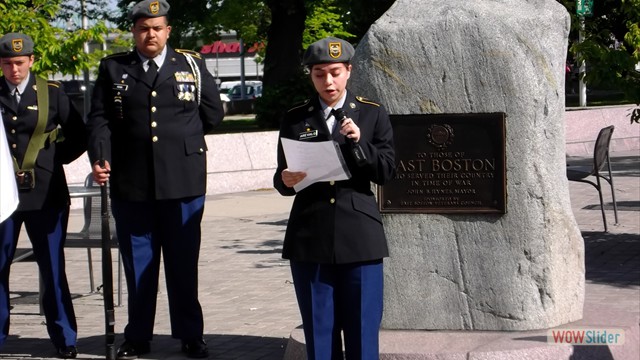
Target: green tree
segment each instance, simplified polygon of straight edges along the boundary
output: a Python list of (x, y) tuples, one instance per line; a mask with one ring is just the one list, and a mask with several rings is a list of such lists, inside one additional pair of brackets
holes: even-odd
[[(302, 50), (313, 42), (328, 36), (337, 36), (356, 43), (366, 31), (372, 22), (376, 20), (394, 2), (389, 0), (352, 0), (348, 1), (328, 0), (303, 1), (299, 0), (265, 0), (271, 12), (271, 20), (267, 36), (267, 45), (265, 59), (264, 93), (257, 103), (257, 120), (263, 128), (277, 128), (286, 110), (296, 103), (311, 96), (313, 89), (301, 65)], [(354, 9), (363, 10), (367, 15), (356, 15)]]
[(337, 0), (316, 0), (312, 1), (294, 0), (235, 0), (221, 2), (211, 20), (212, 23), (219, 24), (219, 29), (225, 31), (235, 31), (248, 47), (256, 42), (262, 42), (267, 44), (260, 54), (264, 61), (264, 90), (263, 95), (256, 104), (257, 119), (260, 126), (264, 128), (277, 128), (284, 112), (294, 104), (309, 96), (312, 90), (300, 63), (302, 49), (312, 42), (325, 36), (334, 35), (348, 38), (353, 36), (345, 30), (344, 20)]
[[(267, 45), (260, 54), (264, 61), (264, 91), (256, 106), (257, 118), (260, 125), (265, 128), (277, 128), (285, 111), (296, 103), (308, 97), (313, 90), (301, 65), (302, 50), (311, 43), (326, 36), (338, 36), (356, 42), (366, 31), (371, 23), (392, 5), (393, 0), (307, 0), (230, 0), (208, 3), (209, 12), (202, 26), (192, 25), (202, 34), (209, 34), (202, 39), (214, 39), (219, 31), (235, 31), (248, 47), (256, 42), (262, 42)], [(173, 28), (172, 37), (175, 31), (185, 33), (175, 23), (176, 18), (190, 19), (194, 22), (203, 21), (181, 12), (176, 14), (173, 7), (171, 13)]]
[[(585, 18), (584, 38), (582, 42), (578, 42), (578, 35), (580, 22), (576, 12), (575, 0), (557, 0), (567, 8), (572, 18), (572, 27), (569, 45), (571, 55), (578, 61), (584, 60), (589, 67), (584, 80), (587, 85), (597, 87), (619, 89), (624, 92), (627, 98), (640, 106), (640, 72), (635, 68), (640, 61), (640, 0), (602, 0), (594, 1), (593, 8), (593, 15)], [(640, 108), (635, 108), (631, 115), (631, 122), (640, 122)]]
[(231, 31), (236, 32), (238, 38), (243, 39), (244, 43), (249, 46), (257, 42), (266, 42), (268, 28), (271, 22), (271, 12), (265, 1), (253, 0), (234, 0), (221, 2), (215, 11), (211, 12), (210, 24), (208, 30), (217, 32), (222, 31)]
[(20, 32), (31, 36), (35, 44), (34, 53), (36, 60), (32, 70), (36, 73), (46, 75), (58, 73), (79, 75), (83, 70), (89, 70), (95, 62), (94, 55), (84, 54), (83, 47), (85, 42), (102, 43), (108, 30), (103, 22), (98, 22), (86, 30), (78, 29), (71, 31), (61, 27), (54, 26), (56, 16), (60, 10), (61, 0), (13, 0), (0, 3), (0, 34), (5, 34), (11, 32)]

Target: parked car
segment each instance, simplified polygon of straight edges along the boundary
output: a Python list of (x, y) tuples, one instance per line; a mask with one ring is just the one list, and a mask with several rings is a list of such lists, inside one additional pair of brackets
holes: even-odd
[(240, 81), (224, 81), (219, 84), (219, 90), (221, 94), (223, 94), (221, 93), (227, 94), (232, 87), (241, 83)]
[[(257, 84), (258, 82), (252, 84), (246, 81), (245, 86), (245, 99), (254, 99), (260, 97), (262, 94), (262, 83)], [(242, 99), (241, 89), (241, 85), (235, 85), (229, 90), (228, 95), (230, 100), (233, 101)]]
[[(262, 85), (256, 85), (258, 86), (250, 85), (244, 85), (244, 91), (245, 99), (254, 99), (262, 96)], [(229, 90), (228, 96), (231, 101), (238, 100), (242, 100), (241, 85), (236, 85)]]

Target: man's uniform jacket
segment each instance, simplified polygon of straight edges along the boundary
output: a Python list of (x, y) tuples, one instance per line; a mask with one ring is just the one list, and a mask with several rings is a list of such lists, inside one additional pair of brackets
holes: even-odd
[(281, 172), (288, 167), (280, 140), (278, 145), (277, 168), (274, 178), (274, 187), (283, 195), (296, 195), (291, 211), (284, 242), (283, 257), (294, 261), (331, 264), (351, 263), (379, 259), (389, 255), (380, 214), (370, 183), (383, 184), (395, 175), (395, 158), (392, 129), (388, 115), (383, 106), (348, 93), (343, 108), (360, 129), (361, 135), (359, 142), (368, 161), (362, 168), (356, 164), (345, 137), (339, 133), (339, 123), (331, 135), (328, 129), (317, 97), (288, 111), (281, 125), (280, 138), (312, 142), (334, 140), (340, 144), (340, 149), (352, 176), (349, 180), (314, 183), (297, 193), (282, 183)]
[[(111, 197), (127, 201), (140, 201), (174, 199), (203, 195), (206, 190), (206, 145), (204, 135), (221, 122), (224, 114), (215, 80), (206, 68), (205, 63), (198, 53), (182, 50), (174, 50), (168, 47), (166, 57), (153, 84), (147, 78), (139, 57), (136, 51), (112, 55), (102, 60), (92, 100), (92, 105), (88, 121), (89, 137), (89, 156), (93, 165), (101, 156), (111, 164)], [(200, 105), (197, 100), (196, 75), (188, 63), (184, 53), (188, 53), (194, 58), (201, 77)]]
[[(59, 82), (48, 81), (48, 93), (49, 97), (48, 120), (45, 129), (45, 135), (60, 127), (57, 139), (50, 137), (39, 152), (34, 166), (35, 180), (35, 187), (29, 190), (20, 190), (18, 211), (39, 210), (46, 206), (64, 207), (68, 205), (70, 201), (63, 165), (71, 162), (80, 156), (86, 149), (87, 143), (85, 125), (81, 115), (64, 92)], [(0, 77), (0, 108), (11, 153), (21, 165), (25, 155), (29, 141), (37, 123), (39, 109), (37, 101), (37, 89), (35, 81), (35, 74), (30, 73), (28, 82), (17, 109), (13, 105), (9, 87), (4, 77)]]

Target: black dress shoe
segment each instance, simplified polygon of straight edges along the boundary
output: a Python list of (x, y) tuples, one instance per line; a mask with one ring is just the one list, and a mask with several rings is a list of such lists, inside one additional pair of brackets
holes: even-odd
[(135, 359), (142, 355), (146, 354), (150, 352), (150, 346), (148, 342), (135, 342), (127, 340), (119, 347), (117, 353), (117, 360), (128, 360)]
[(76, 346), (63, 346), (57, 348), (57, 354), (59, 358), (65, 359), (76, 358), (76, 357), (78, 353)]
[(187, 357), (192, 358), (205, 358), (209, 356), (208, 348), (204, 340), (200, 338), (201, 339), (185, 340), (182, 341), (182, 352), (186, 353)]

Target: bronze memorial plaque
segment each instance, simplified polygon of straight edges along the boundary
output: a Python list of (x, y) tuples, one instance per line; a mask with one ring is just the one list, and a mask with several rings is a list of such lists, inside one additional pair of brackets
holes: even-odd
[(505, 113), (483, 113), (481, 114), (441, 114), (395, 115), (390, 116), (393, 129), (396, 154), (396, 177), (379, 188), (379, 205), (381, 213), (506, 213), (505, 127)]

